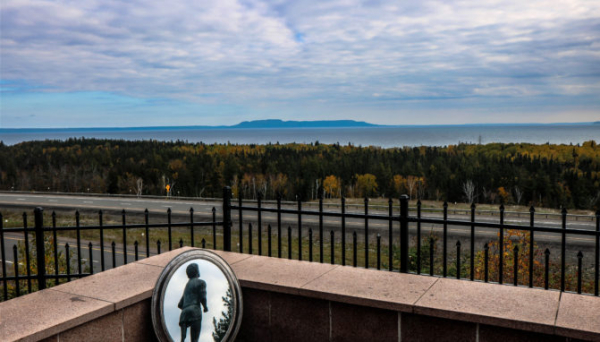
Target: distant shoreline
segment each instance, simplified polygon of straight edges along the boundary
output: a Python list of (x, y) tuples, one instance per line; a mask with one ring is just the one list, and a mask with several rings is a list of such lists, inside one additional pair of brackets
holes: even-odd
[(28, 141), (53, 140), (66, 140), (74, 138), (126, 140), (132, 141), (143, 140), (201, 142), (207, 144), (216, 143), (229, 144), (310, 143), (317, 142), (325, 144), (350, 144), (358, 146), (400, 147), (405, 146), (443, 146), (464, 143), (492, 143), (577, 144), (592, 140), (600, 140), (600, 124), (582, 124), (488, 125), (390, 126), (362, 127), (335, 127), (233, 128), (159, 127), (125, 128), (73, 128), (51, 129), (0, 129), (0, 141), (7, 145)]
[(289, 129), (344, 128), (421, 128), (451, 127), (453, 128), (462, 127), (511, 127), (552, 126), (598, 125), (600, 125), (600, 121), (596, 122), (556, 123), (484, 123), (464, 124), (404, 125), (383, 125), (351, 120), (331, 120), (309, 121), (256, 120), (258, 121), (246, 121), (235, 125), (227, 126), (203, 126), (199, 125), (183, 126), (148, 126), (126, 127), (66, 127), (55, 128), (49, 127), (37, 128), (33, 127), (29, 128), (25, 127), (17, 128), (0, 128), (0, 133), (33, 132), (99, 132), (122, 131), (141, 131), (174, 130), (204, 130), (257, 129)]

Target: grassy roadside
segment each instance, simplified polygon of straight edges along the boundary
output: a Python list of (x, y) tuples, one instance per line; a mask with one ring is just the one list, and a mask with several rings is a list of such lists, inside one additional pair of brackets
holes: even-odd
[[(506, 212), (516, 212), (529, 213), (531, 207), (526, 205), (508, 204), (504, 205)], [(444, 201), (423, 200), (421, 205), (423, 209), (443, 209)], [(472, 204), (457, 202), (448, 202), (448, 210), (470, 210)], [(499, 211), (500, 204), (476, 204), (477, 211)], [(388, 198), (369, 198), (369, 206), (388, 206)], [(562, 210), (558, 209), (539, 207), (535, 208), (537, 214), (560, 214)], [(567, 213), (577, 215), (595, 215), (594, 210), (572, 209)], [(356, 198), (346, 198), (346, 204), (364, 206), (364, 199)], [(341, 203), (341, 199), (324, 199), (323, 204), (331, 204), (338, 205)], [(410, 200), (409, 203), (411, 210), (417, 206), (417, 200)], [(393, 199), (395, 210), (398, 205), (398, 199)], [(309, 201), (313, 204), (318, 204), (318, 200)]]

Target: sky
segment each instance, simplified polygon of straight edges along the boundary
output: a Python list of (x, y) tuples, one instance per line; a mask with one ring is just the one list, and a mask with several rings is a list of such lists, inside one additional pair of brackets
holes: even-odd
[(348, 119), (393, 125), (431, 124), (588, 122), (600, 120), (600, 0), (415, 1), (299, 0), (290, 1), (224, 0), (127, 0), (2, 0), (0, 7), (0, 128), (231, 125), (242, 121), (266, 119), (301, 120), (325, 120)]

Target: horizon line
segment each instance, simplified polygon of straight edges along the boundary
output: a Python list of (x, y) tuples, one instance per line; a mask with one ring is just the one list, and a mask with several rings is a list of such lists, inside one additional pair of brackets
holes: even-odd
[[(16, 127), (4, 128), (0, 127), (0, 131), (9, 130), (105, 130), (116, 129), (120, 130), (133, 129), (186, 129), (190, 128), (197, 129), (269, 129), (304, 128), (378, 128), (423, 127), (437, 127), (460, 126), (521, 126), (544, 125), (571, 125), (600, 124), (600, 121), (566, 122), (540, 123), (531, 122), (521, 123), (507, 122), (509, 123), (470, 123), (448, 124), (412, 124), (390, 125), (373, 123), (348, 119), (334, 120), (302, 120), (263, 119), (257, 120), (243, 121), (233, 125), (184, 125), (170, 126), (166, 125), (146, 126), (103, 126), (81, 127)], [(334, 124), (337, 122), (350, 122), (358, 124), (362, 124), (365, 126), (338, 126), (302, 127), (237, 127), (245, 123), (267, 122), (265, 121), (279, 121), (283, 123), (318, 123), (320, 122)]]

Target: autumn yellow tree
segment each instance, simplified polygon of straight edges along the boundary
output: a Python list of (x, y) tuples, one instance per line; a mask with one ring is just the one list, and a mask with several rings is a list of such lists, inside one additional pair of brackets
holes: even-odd
[(326, 195), (330, 198), (339, 196), (341, 189), (341, 182), (336, 176), (332, 175), (330, 175), (325, 178), (323, 182), (323, 188)]
[(396, 196), (397, 196), (401, 195), (405, 190), (406, 192), (406, 184), (407, 180), (401, 175), (394, 175), (393, 179), (392, 180), (392, 187)]
[(272, 193), (273, 198), (274, 198), (279, 194), (283, 196), (287, 195), (288, 177), (286, 174), (279, 173), (275, 176), (271, 176), (269, 177), (271, 185)]
[[(517, 230), (506, 230), (504, 236), (502, 249), (502, 253), (504, 262), (503, 275), (503, 281), (507, 283), (512, 283), (514, 279), (514, 268), (517, 267), (519, 280), (519, 284), (527, 284), (529, 277), (529, 262), (530, 258), (529, 251), (529, 232)], [(488, 243), (489, 251), (488, 267), (489, 277), (490, 281), (498, 281), (499, 277), (499, 269), (500, 245), (498, 240), (494, 239)], [(534, 242), (534, 273), (533, 278), (535, 286), (543, 286), (543, 268), (540, 260), (542, 259), (542, 252)], [(476, 253), (475, 262), (475, 279), (484, 279), (485, 264), (484, 251), (480, 251)], [(518, 261), (515, 266), (514, 250), (516, 246), (518, 249)]]
[(355, 174), (356, 182), (356, 195), (359, 197), (366, 197), (375, 195), (377, 191), (378, 186), (376, 181), (376, 177), (372, 174), (365, 174), (361, 175)]
[(510, 197), (510, 193), (503, 187), (500, 187), (496, 190), (498, 190), (498, 194), (502, 199), (503, 203), (508, 203)]

